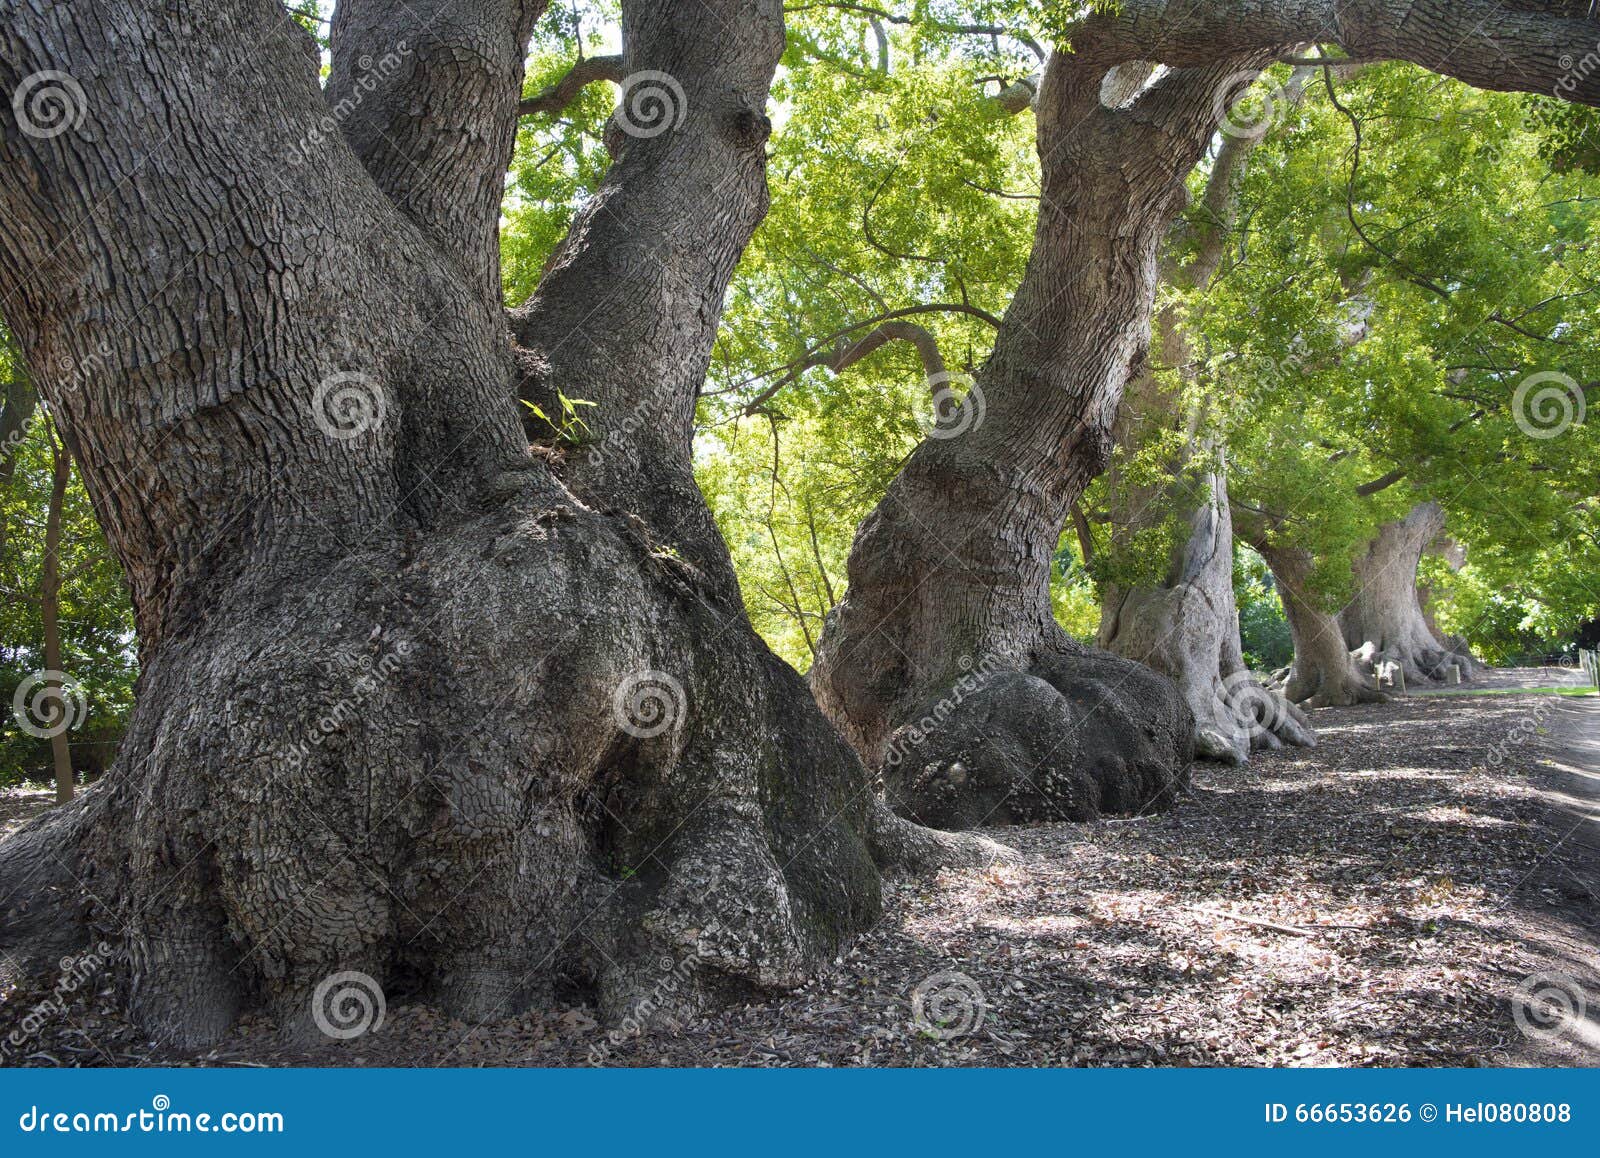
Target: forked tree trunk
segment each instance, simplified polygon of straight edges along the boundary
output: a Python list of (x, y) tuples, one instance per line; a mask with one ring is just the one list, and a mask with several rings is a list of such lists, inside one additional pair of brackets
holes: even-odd
[[(709, 999), (797, 983), (877, 914), (880, 883), (868, 842), (901, 858), (972, 851), (894, 823), (873, 827), (863, 766), (745, 621), (726, 560), (697, 530), (711, 522), (688, 477), (687, 416), (734, 261), (762, 211), (764, 121), (754, 122), (783, 43), (777, 2), (624, 3), (628, 68), (672, 72), (687, 93), (689, 118), (670, 132), (629, 142), (602, 195), (612, 205), (665, 197), (654, 216), (587, 216), (563, 250), (571, 326), (544, 330), (541, 352), (579, 398), (649, 388), (654, 415), (678, 417), (641, 438), (626, 472), (593, 478), (582, 503), (526, 451), (490, 250), (534, 3), (341, 3), (329, 94), (317, 90), (314, 54), (274, 0), (172, 6), (109, 0), (11, 3), (0, 26), (0, 90), (42, 71), (69, 73), (67, 128), (48, 134), (0, 123), (0, 281), (7, 315), (78, 462), (130, 582), (144, 657), (138, 704), (107, 782), (0, 845), (0, 944), (11, 967), (46, 969), (71, 941), (78, 903), (129, 952), (129, 1002), (151, 1032), (185, 1044), (212, 1040), (249, 1004), (308, 1028), (319, 982), (352, 969), (474, 1020), (510, 1014), (568, 983), (592, 987), (606, 1018), (622, 1018), (659, 980), (662, 958), (703, 962), (653, 1016), (674, 1017)], [(62, 364), (94, 367), (78, 382), (48, 372)], [(671, 291), (637, 295), (638, 278)]]
[(900, 811), (925, 823), (954, 828), (1046, 818), (1082, 818), (1162, 806), (1181, 788), (1192, 746), (1190, 713), (1172, 683), (1149, 668), (1073, 642), (1053, 619), (1049, 590), (1051, 563), (1071, 504), (1109, 458), (1112, 419), (1130, 367), (1148, 346), (1158, 247), (1185, 196), (1183, 181), (1214, 129), (1221, 110), (1254, 77), (1261, 55), (1166, 74), (1130, 104), (1112, 109), (1101, 102), (1102, 82), (1119, 60), (1099, 56), (1093, 35), (1084, 34), (1048, 65), (1037, 100), (1043, 193), (1032, 254), (991, 356), (964, 398), (951, 390), (936, 424), (859, 530), (850, 554), (848, 591), (827, 620), (810, 678), (819, 703), (870, 764), (881, 769), (890, 799)]
[(1315, 562), (1305, 549), (1273, 544), (1264, 534), (1252, 533), (1247, 538), (1271, 569), (1291, 632), (1295, 655), (1283, 693), (1289, 702), (1309, 709), (1385, 701), (1388, 697), (1378, 689), (1372, 678), (1356, 664), (1345, 644), (1338, 620), (1310, 584)]
[(1418, 503), (1403, 519), (1384, 524), (1364, 555), (1354, 562), (1355, 592), (1339, 616), (1345, 646), (1369, 665), (1399, 664), (1408, 683), (1447, 682), (1455, 669), (1463, 680), (1471, 679), (1475, 662), (1463, 644), (1447, 642), (1435, 632), (1424, 613), (1417, 587), (1417, 572), (1421, 557), (1441, 536), (1445, 527), (1445, 514), (1437, 502)]

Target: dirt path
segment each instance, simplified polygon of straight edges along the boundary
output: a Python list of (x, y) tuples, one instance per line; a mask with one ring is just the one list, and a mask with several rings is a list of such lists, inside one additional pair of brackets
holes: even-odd
[(1491, 669), (1479, 668), (1472, 680), (1456, 687), (1411, 689), (1411, 695), (1468, 694), (1484, 691), (1521, 690), (1552, 687), (1577, 689), (1591, 687), (1590, 681), (1583, 669), (1575, 664), (1569, 665), (1548, 665)]
[[(1561, 819), (1562, 843), (1550, 858), (1554, 871), (1566, 877), (1579, 892), (1587, 890), (1593, 912), (1600, 915), (1600, 698), (1566, 699), (1551, 705), (1541, 780), (1546, 802)], [(1594, 940), (1558, 938), (1551, 947), (1558, 951), (1561, 967), (1545, 986), (1547, 1014), (1562, 1021), (1562, 1032), (1546, 1037), (1541, 1033), (1530, 1039), (1527, 1059), (1542, 1064), (1596, 1064), (1600, 1049), (1600, 987), (1591, 986), (1578, 992), (1576, 1005), (1571, 999), (1575, 990), (1563, 980), (1580, 976), (1586, 964), (1593, 965), (1596, 949)]]
[[(1591, 1020), (1556, 1016), (1546, 974), (1600, 1006), (1600, 877), (1593, 806), (1600, 702), (1507, 695), (1417, 698), (1314, 714), (1323, 739), (1317, 750), (1267, 753), (1242, 769), (1200, 766), (1193, 793), (1171, 814), (1134, 820), (992, 831), (1023, 854), (1020, 863), (893, 885), (882, 922), (827, 973), (801, 990), (705, 1016), (678, 1032), (609, 1040), (582, 1006), (477, 1027), (449, 1020), (392, 992), (383, 1029), (351, 1042), (290, 1047), (265, 1023), (250, 1023), (205, 1058), (177, 1058), (151, 1047), (113, 1013), (108, 993), (80, 1002), (28, 1041), (32, 1064), (226, 1064), (637, 1065), (1391, 1065), (1594, 1064), (1600, 1055)], [(1519, 986), (1544, 997), (1519, 1001)]]

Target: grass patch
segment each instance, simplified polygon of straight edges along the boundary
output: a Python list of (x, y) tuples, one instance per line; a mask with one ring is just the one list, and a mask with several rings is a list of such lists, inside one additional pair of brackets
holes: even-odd
[(1526, 688), (1477, 689), (1463, 688), (1421, 690), (1407, 693), (1412, 696), (1491, 696), (1558, 695), (1577, 698), (1597, 695), (1597, 689), (1592, 687), (1549, 686)]

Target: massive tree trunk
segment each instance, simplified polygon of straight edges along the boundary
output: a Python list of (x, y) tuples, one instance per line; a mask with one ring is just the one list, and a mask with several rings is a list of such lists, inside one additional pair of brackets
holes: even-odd
[(1166, 74), (1131, 102), (1102, 102), (1103, 82), (1117, 61), (1098, 54), (1093, 35), (1080, 35), (1071, 54), (1055, 54), (1040, 85), (1038, 109), (1043, 188), (1033, 251), (990, 358), (963, 399), (948, 391), (936, 424), (858, 532), (849, 559), (849, 588), (825, 626), (810, 679), (821, 704), (870, 764), (881, 769), (890, 799), (903, 814), (946, 828), (1133, 811), (1167, 804), (1184, 781), (1193, 733), (1189, 712), (1172, 682), (1139, 664), (1075, 643), (1054, 622), (1049, 594), (1051, 562), (1071, 504), (1110, 455), (1111, 423), (1129, 368), (1147, 348), (1159, 244), (1186, 196), (1183, 184), (1227, 104), (1254, 77), (1261, 55)]
[(1277, 544), (1247, 521), (1238, 525), (1252, 528), (1245, 537), (1269, 565), (1290, 626), (1295, 656), (1282, 694), (1291, 703), (1307, 708), (1342, 706), (1387, 700), (1369, 675), (1358, 667), (1347, 648), (1337, 619), (1310, 584), (1315, 560), (1302, 548)]
[[(1142, 663), (1174, 679), (1194, 719), (1194, 746), (1198, 756), (1235, 764), (1246, 762), (1251, 749), (1315, 745), (1315, 736), (1302, 713), (1257, 681), (1244, 665), (1233, 585), (1233, 531), (1224, 460), (1194, 428), (1204, 417), (1185, 404), (1181, 386), (1166, 386), (1148, 362), (1124, 395), (1115, 426), (1117, 443), (1131, 454), (1161, 434), (1178, 428), (1184, 435), (1184, 450), (1169, 466), (1174, 486), (1138, 486), (1116, 468), (1108, 477), (1113, 548), (1162, 525), (1178, 507), (1190, 533), (1176, 545), (1166, 574), (1158, 584), (1103, 585), (1100, 646)], [(1219, 268), (1237, 220), (1237, 189), (1249, 157), (1272, 127), (1273, 108), (1254, 122), (1230, 121), (1211, 171), (1195, 226), (1185, 232), (1194, 249), (1188, 260), (1165, 273), (1168, 281), (1192, 290), (1204, 289)], [(1154, 323), (1161, 364), (1188, 378), (1189, 349), (1175, 308), (1159, 310)], [(1308, 73), (1298, 69), (1278, 98), (1298, 103)]]
[(1437, 502), (1417, 504), (1403, 519), (1384, 524), (1364, 555), (1354, 562), (1355, 593), (1338, 617), (1346, 646), (1369, 665), (1400, 664), (1408, 683), (1446, 682), (1456, 670), (1464, 681), (1472, 676), (1475, 661), (1462, 643), (1445, 640), (1434, 630), (1425, 615), (1417, 589), (1417, 572), (1421, 556), (1435, 544), (1445, 529), (1445, 514)]
[(779, 5), (735, 0), (624, 4), (628, 66), (675, 74), (691, 112), (672, 132), (628, 142), (602, 196), (608, 209), (582, 218), (541, 296), (550, 326), (522, 330), (570, 396), (648, 400), (649, 434), (628, 445), (628, 469), (585, 476), (583, 502), (526, 449), (492, 257), (499, 184), (511, 149), (525, 39), (540, 3), (341, 4), (326, 95), (304, 37), (272, 0), (186, 5), (0, 0), (0, 90), (54, 72), (56, 125), (7, 117), (0, 129), (0, 280), (8, 322), (34, 367), (90, 366), (82, 377), (38, 376), (130, 580), (143, 657), (138, 706), (107, 782), (0, 846), (0, 946), (13, 966), (44, 968), (71, 943), (78, 910), (127, 947), (129, 1002), (151, 1032), (187, 1044), (213, 1039), (249, 1004), (307, 1028), (320, 981), (352, 969), (474, 1020), (509, 1014), (567, 984), (592, 987), (606, 1017), (620, 1018), (657, 978), (657, 960), (697, 953), (703, 965), (656, 1016), (676, 1015), (714, 997), (797, 983), (878, 912), (878, 874), (868, 847), (911, 858), (954, 847), (869, 816), (870, 786), (860, 762), (818, 712), (802, 681), (753, 635), (689, 470), (688, 420), (733, 261), (762, 213), (765, 91), (783, 45)]

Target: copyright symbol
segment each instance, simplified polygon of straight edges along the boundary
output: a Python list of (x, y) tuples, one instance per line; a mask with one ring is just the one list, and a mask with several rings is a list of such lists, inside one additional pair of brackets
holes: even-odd
[(1438, 1113), (1437, 1107), (1430, 1103), (1425, 1103), (1420, 1107), (1419, 1114), (1421, 1121), (1426, 1122), (1432, 1122), (1437, 1119)]

